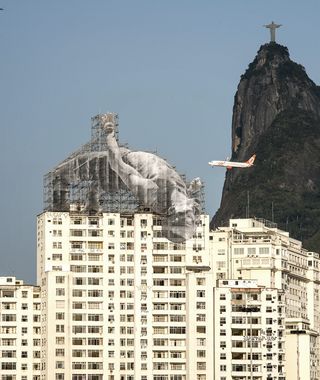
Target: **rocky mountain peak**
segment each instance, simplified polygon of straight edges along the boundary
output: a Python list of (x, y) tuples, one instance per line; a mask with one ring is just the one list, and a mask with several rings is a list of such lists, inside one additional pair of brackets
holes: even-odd
[(274, 68), (278, 67), (282, 63), (290, 60), (289, 52), (287, 47), (271, 42), (261, 46), (253, 62), (249, 66), (248, 70), (246, 71), (245, 75), (247, 75), (253, 70), (258, 70), (267, 65)]
[(260, 47), (255, 58), (241, 77), (234, 100), (232, 124), (232, 159), (236, 161), (245, 161), (255, 152), (257, 157), (254, 167), (249, 169), (233, 169), (227, 170), (220, 207), (212, 221), (212, 227), (222, 225), (232, 217), (245, 217), (247, 213), (247, 196), (250, 191), (250, 216), (271, 219), (271, 203), (274, 210), (272, 217), (279, 227), (289, 231), (292, 236), (302, 240), (313, 249), (319, 243), (318, 252), (320, 249), (320, 89), (308, 76), (303, 66), (292, 61), (287, 47), (271, 42)]
[(292, 61), (287, 48), (276, 43), (272, 42), (261, 46), (254, 60), (249, 66), (244, 75), (242, 75), (235, 98), (233, 111), (232, 130), (232, 157), (243, 161), (251, 153), (247, 150), (255, 148), (251, 144), (257, 140), (258, 136), (269, 128), (272, 122), (277, 115), (284, 110), (294, 107), (313, 112), (320, 116), (319, 101), (319, 90), (315, 84), (309, 79), (305, 71), (304, 67)]

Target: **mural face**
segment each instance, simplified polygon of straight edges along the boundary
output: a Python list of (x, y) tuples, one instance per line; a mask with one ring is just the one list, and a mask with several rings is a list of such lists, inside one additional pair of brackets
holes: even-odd
[(116, 136), (116, 125), (114, 114), (99, 115), (99, 134), (100, 144), (94, 146), (94, 141), (86, 145), (87, 148), (77, 152), (54, 169), (49, 175), (49, 184), (52, 188), (52, 207), (57, 211), (68, 211), (70, 204), (77, 202), (83, 205), (83, 211), (88, 212), (130, 212), (142, 210), (148, 210), (163, 216), (163, 230), (167, 238), (173, 241), (183, 241), (192, 237), (199, 216), (201, 211), (200, 196), (202, 185), (200, 179), (195, 179), (188, 185), (170, 164), (155, 154), (145, 152), (135, 151), (119, 146)]

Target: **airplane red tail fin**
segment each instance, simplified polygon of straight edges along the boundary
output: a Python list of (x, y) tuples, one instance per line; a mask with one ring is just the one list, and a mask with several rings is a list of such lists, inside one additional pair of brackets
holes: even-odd
[(245, 162), (247, 163), (251, 166), (252, 166), (255, 160), (256, 156), (256, 154), (255, 154), (251, 157), (250, 157), (248, 161)]

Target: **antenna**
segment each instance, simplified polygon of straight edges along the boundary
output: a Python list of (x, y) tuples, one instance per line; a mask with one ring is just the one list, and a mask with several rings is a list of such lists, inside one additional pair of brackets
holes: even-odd
[(271, 207), (271, 219), (273, 223), (274, 221), (274, 204), (272, 200)]

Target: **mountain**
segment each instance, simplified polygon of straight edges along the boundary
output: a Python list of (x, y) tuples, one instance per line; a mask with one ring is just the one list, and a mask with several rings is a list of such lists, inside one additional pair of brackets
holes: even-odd
[(211, 221), (211, 228), (225, 225), (230, 218), (253, 216), (272, 220), (277, 223), (279, 228), (289, 231), (291, 236), (303, 241), (305, 248), (320, 251), (320, 88), (308, 77), (303, 66), (292, 61), (287, 48), (273, 42), (261, 46), (255, 58), (241, 78), (234, 100), (232, 127), (232, 161), (245, 161), (255, 152), (257, 156), (254, 168), (227, 170), (220, 207)]

